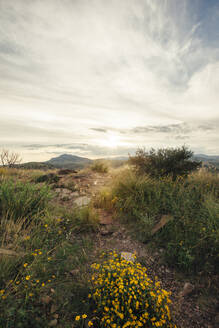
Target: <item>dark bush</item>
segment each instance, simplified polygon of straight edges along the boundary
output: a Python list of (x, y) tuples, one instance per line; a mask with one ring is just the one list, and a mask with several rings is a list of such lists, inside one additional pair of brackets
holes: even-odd
[(143, 149), (138, 149), (135, 156), (131, 157), (131, 155), (129, 160), (130, 164), (134, 166), (135, 170), (138, 174), (147, 174), (151, 176), (156, 178), (168, 176), (172, 177), (173, 180), (176, 180), (177, 176), (181, 176), (185, 177), (192, 171), (197, 169), (201, 164), (201, 162), (191, 160), (193, 154), (194, 153), (184, 146), (180, 148), (165, 148), (156, 150), (152, 148), (148, 153)]

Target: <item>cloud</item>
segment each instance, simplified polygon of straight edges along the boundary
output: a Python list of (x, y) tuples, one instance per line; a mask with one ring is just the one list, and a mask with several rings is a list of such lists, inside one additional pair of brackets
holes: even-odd
[[(119, 136), (122, 142), (133, 149), (139, 145), (160, 147), (165, 140), (167, 146), (173, 146), (185, 138), (189, 140), (192, 148), (214, 153), (218, 151), (218, 139), (217, 132), (219, 117), (218, 109), (219, 101), (219, 48), (218, 41), (219, 3), (215, 1), (197, 1), (183, 0), (179, 2), (172, 0), (161, 1), (147, 0), (137, 1), (127, 0), (113, 1), (91, 0), (47, 0), (16, 1), (13, 5), (10, 1), (2, 0), (0, 4), (0, 101), (2, 128), (0, 132), (0, 142), (14, 144), (28, 141), (33, 144), (65, 145), (74, 142), (80, 144), (92, 144), (94, 154), (101, 141), (111, 133)], [(203, 131), (209, 135), (207, 140)]]
[(107, 131), (107, 129), (99, 128), (90, 128), (91, 130), (99, 132), (106, 133)]

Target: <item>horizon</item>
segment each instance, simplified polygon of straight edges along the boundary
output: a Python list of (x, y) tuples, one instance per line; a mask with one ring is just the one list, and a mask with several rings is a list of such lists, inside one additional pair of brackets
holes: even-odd
[(179, 3), (173, 0), (160, 1), (144, 0), (140, 1), (126, 0), (117, 1), (85, 0), (29, 0), (18, 0), (12, 4), (6, 0), (0, 0), (0, 106), (1, 110), (0, 133), (0, 149), (4, 148), (20, 153), (24, 162), (33, 161), (44, 161), (65, 153), (91, 158), (133, 155), (139, 147), (147, 149), (187, 146), (196, 154), (218, 155), (219, 151), (219, 31), (219, 0), (183, 0)]
[[(61, 153), (63, 154), (58, 154), (56, 157), (55, 155), (49, 158), (48, 160), (44, 161), (28, 161), (31, 162), (41, 163), (49, 161), (55, 158), (58, 158), (64, 155), (69, 155), (71, 156), (85, 158), (91, 160), (114, 160), (121, 159), (121, 158), (125, 160), (127, 159), (128, 161), (129, 155), (131, 156), (135, 154), (127, 154), (127, 156), (123, 155), (124, 156), (118, 156), (120, 155), (115, 156), (97, 157), (93, 158), (81, 156), (71, 153)], [(198, 157), (204, 156), (209, 157), (219, 157), (219, 155), (213, 155), (203, 154), (199, 154), (193, 153), (193, 157), (199, 156)], [(29, 162), (24, 162), (21, 157), (21, 161), (20, 164), (24, 164)]]

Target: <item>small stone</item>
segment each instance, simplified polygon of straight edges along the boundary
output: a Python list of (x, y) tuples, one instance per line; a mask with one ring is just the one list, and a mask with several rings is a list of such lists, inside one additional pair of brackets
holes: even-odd
[(80, 197), (74, 200), (74, 204), (79, 207), (83, 206), (87, 206), (90, 202), (91, 199), (89, 198), (91, 197), (83, 196), (81, 197)]
[(100, 224), (103, 225), (110, 225), (114, 222), (113, 221), (112, 217), (108, 215), (106, 216), (102, 215), (104, 216), (100, 216), (99, 221)]
[(185, 283), (182, 291), (180, 292), (180, 296), (183, 297), (187, 296), (187, 295), (191, 294), (194, 289), (194, 285), (190, 284), (192, 283), (186, 282), (188, 283)]
[(52, 313), (56, 312), (57, 308), (58, 307), (54, 304), (52, 304), (50, 311), (50, 313)]
[(52, 300), (52, 298), (48, 295), (44, 296), (41, 298), (42, 303), (47, 304), (49, 304)]
[(56, 313), (52, 316), (56, 319), (58, 319), (59, 315)]
[(217, 316), (216, 314), (215, 320), (214, 320), (216, 324), (218, 324), (219, 326), (219, 313)]
[(73, 277), (74, 276), (78, 274), (79, 274), (80, 270), (79, 272), (79, 269), (73, 269), (75, 270), (71, 270), (70, 273)]
[(127, 252), (122, 252), (121, 255), (121, 257), (127, 261), (135, 262), (135, 255), (133, 253)]
[(48, 324), (49, 327), (53, 327), (57, 325), (58, 322), (57, 319), (52, 319), (54, 320), (51, 320)]
[(52, 288), (50, 289), (51, 293), (55, 293), (55, 290)]

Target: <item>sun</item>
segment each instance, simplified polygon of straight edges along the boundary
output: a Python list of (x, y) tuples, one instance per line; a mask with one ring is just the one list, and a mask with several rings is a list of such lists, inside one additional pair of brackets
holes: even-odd
[(118, 146), (119, 142), (119, 137), (115, 135), (109, 135), (108, 138), (107, 142), (109, 147), (113, 147), (113, 148)]
[(119, 136), (112, 134), (109, 135), (105, 137), (107, 138), (104, 140), (102, 140), (102, 142), (103, 146), (111, 148), (117, 148), (115, 147), (119, 146), (120, 142)]

